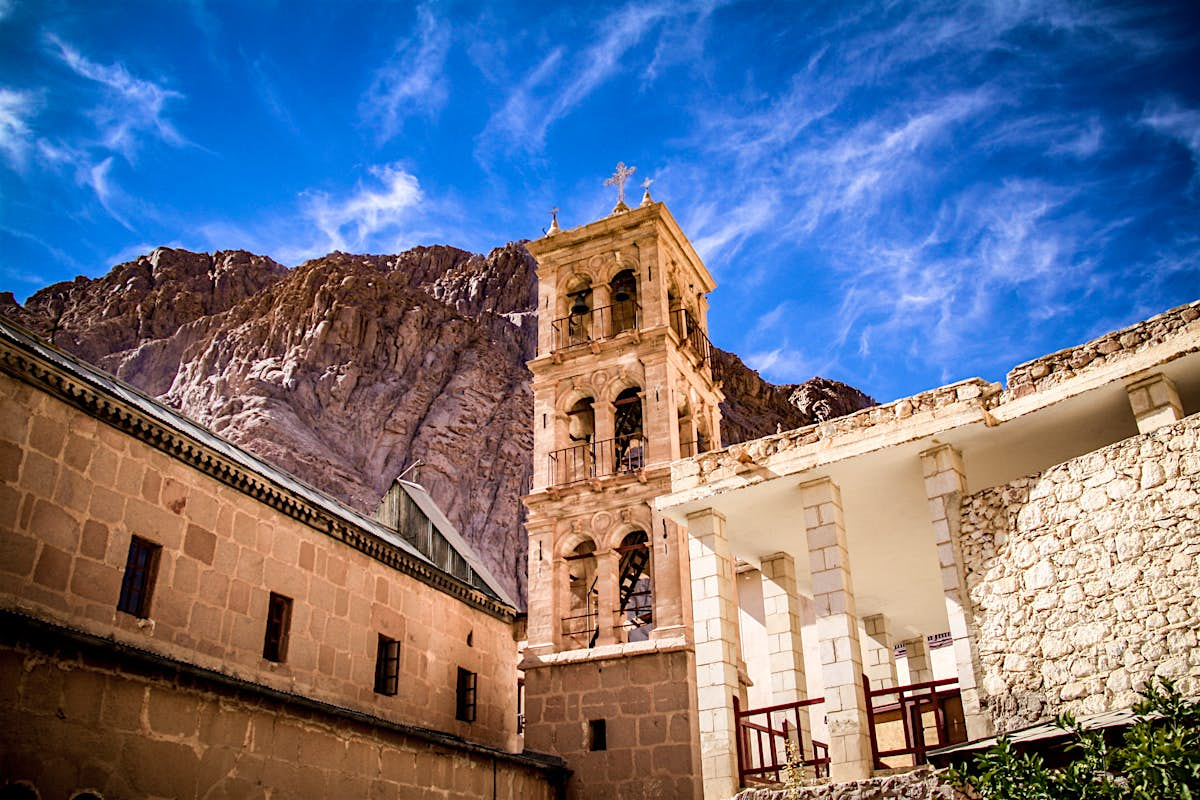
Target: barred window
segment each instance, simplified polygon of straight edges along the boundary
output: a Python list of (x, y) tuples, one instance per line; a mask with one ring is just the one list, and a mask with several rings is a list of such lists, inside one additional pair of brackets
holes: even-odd
[(139, 618), (148, 618), (151, 597), (155, 581), (161, 546), (137, 536), (133, 536), (131, 540), (117, 608), (121, 611)]
[(277, 662), (283, 662), (286, 658), (292, 603), (292, 599), (272, 592), (269, 601), (267, 622), (264, 640), (263, 657), (270, 661)]
[(457, 673), (457, 700), (456, 719), (468, 722), (474, 722), (476, 718), (476, 704), (477, 674), (459, 666)]
[(400, 642), (380, 634), (378, 640), (374, 691), (380, 695), (395, 696), (398, 692), (398, 685), (400, 654)]

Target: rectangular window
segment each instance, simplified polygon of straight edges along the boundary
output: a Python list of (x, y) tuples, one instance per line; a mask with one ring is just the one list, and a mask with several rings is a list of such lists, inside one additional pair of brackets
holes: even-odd
[(286, 658), (292, 603), (292, 599), (275, 593), (270, 593), (267, 622), (264, 640), (263, 657), (269, 661), (278, 662), (283, 662)]
[(117, 609), (139, 618), (148, 618), (151, 596), (155, 581), (161, 546), (134, 535), (131, 539)]
[(606, 720), (602, 719), (589, 721), (589, 749), (592, 751), (605, 751), (607, 748), (606, 733)]
[(477, 674), (459, 666), (457, 673), (457, 700), (456, 719), (468, 722), (474, 722), (476, 717), (476, 702)]
[(400, 654), (400, 642), (379, 634), (378, 641), (374, 691), (382, 695), (393, 696), (398, 693), (398, 685)]

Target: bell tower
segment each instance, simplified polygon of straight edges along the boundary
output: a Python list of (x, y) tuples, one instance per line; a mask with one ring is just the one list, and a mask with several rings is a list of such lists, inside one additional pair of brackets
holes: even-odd
[(526, 245), (538, 262), (538, 352), (532, 362), (534, 405), (534, 476), (528, 506), (529, 562), (528, 644), (525, 657), (526, 741), (530, 749), (559, 753), (573, 770), (570, 797), (699, 797), (702, 789), (687, 534), (653, 509), (654, 499), (670, 490), (670, 462), (706, 450), (720, 441), (719, 390), (712, 377), (706, 296), (715, 286), (713, 279), (665, 206), (646, 195), (635, 210), (624, 204), (623, 183), (632, 171), (621, 165), (611, 182), (618, 186), (618, 203), (611, 216), (572, 230), (560, 230), (555, 217), (548, 235)]

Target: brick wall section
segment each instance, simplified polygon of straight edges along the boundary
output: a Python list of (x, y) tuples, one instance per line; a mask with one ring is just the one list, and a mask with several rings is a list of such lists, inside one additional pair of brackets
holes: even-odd
[(1017, 366), (1009, 372), (1006, 378), (1008, 389), (997, 401), (1022, 397), (1065, 381), (1086, 368), (1094, 368), (1167, 341), (1200, 319), (1200, 300), (1170, 310), (1129, 327), (1109, 333), (1084, 344), (1056, 352)]
[(1065, 711), (1081, 714), (1126, 707), (1137, 701), (1135, 691), (1154, 675), (1176, 679), (1185, 693), (1200, 693), (1200, 521), (1200, 414), (1172, 425), (1131, 438), (1042, 472), (963, 498), (961, 540), (969, 592), (978, 626), (985, 704), (999, 730), (1011, 730)]
[[(627, 800), (698, 797), (702, 796), (695, 702), (690, 686), (693, 680), (692, 654), (685, 650), (526, 670), (527, 698), (526, 744), (532, 751), (553, 753), (566, 752), (575, 754), (568, 765), (574, 773), (568, 784), (569, 798), (621, 798)], [(607, 751), (588, 751), (588, 721), (600, 719), (606, 721)]]
[(235, 690), (218, 690), (196, 675), (152, 675), (118, 653), (76, 652), (4, 643), (0, 649), (0, 781), (29, 781), (44, 798), (66, 798), (83, 789), (97, 791), (108, 800), (127, 798), (370, 797), (437, 798), (441, 800), (493, 797), (517, 800), (555, 797), (543, 770), (516, 761), (448, 747), (399, 732)]
[[(391, 568), (24, 383), (0, 375), (0, 604), (207, 668), (397, 721), (441, 730), (504, 749), (516, 749), (516, 649), (508, 623)], [(162, 555), (148, 621), (115, 610), (131, 535), (161, 544)], [(294, 599), (287, 663), (273, 664), (261, 658), (268, 598), (272, 590)], [(400, 695), (386, 698), (373, 692), (377, 637), (380, 633), (401, 641)], [(459, 665), (478, 673), (478, 716), (474, 724), (455, 721), (456, 670)]]

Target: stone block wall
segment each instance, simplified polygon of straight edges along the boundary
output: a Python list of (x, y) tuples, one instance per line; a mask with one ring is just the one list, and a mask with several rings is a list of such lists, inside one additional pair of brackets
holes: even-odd
[(734, 800), (965, 800), (962, 795), (940, 781), (932, 770), (925, 768), (899, 774), (843, 783), (831, 783), (803, 788), (793, 792), (783, 789), (762, 788), (745, 790), (736, 795)]
[[(526, 745), (533, 751), (565, 754), (573, 774), (568, 784), (568, 798), (622, 798), (628, 800), (701, 797), (702, 793), (694, 688), (694, 669), (691, 651), (683, 650), (565, 664), (526, 670)], [(591, 722), (604, 720), (605, 750), (591, 750)]]
[(137, 658), (102, 640), (80, 643), (80, 637), (44, 629), (12, 630), (27, 623), (5, 616), (5, 642), (0, 645), (0, 785), (23, 781), (35, 787), (43, 798), (68, 798), (80, 791), (94, 791), (107, 800), (142, 798), (300, 798), (389, 797), (470, 800), (483, 797), (547, 800), (555, 797), (556, 772), (532, 760), (402, 730), (363, 715), (305, 704), (278, 692), (273, 696), (248, 683), (237, 686), (151, 658)]
[[(384, 719), (436, 729), (503, 749), (516, 750), (516, 650), (510, 621), (462, 601), (256, 499), (30, 385), (0, 373), (0, 605), (266, 686), (366, 712)], [(148, 619), (116, 611), (126, 559), (134, 534), (162, 546)], [(269, 593), (274, 591), (293, 599), (288, 649), (283, 664), (262, 658)], [(401, 641), (400, 694), (388, 697), (373, 692), (378, 634)], [(478, 674), (476, 722), (456, 721), (456, 675), (460, 666)]]
[(982, 666), (984, 702), (999, 731), (1016, 729), (1065, 711), (1082, 714), (1126, 707), (1137, 701), (1136, 690), (1153, 676), (1174, 678), (1186, 693), (1200, 693), (1200, 473), (1200, 414), (1170, 426), (1131, 438), (1032, 475), (964, 497), (961, 520), (961, 545)]

